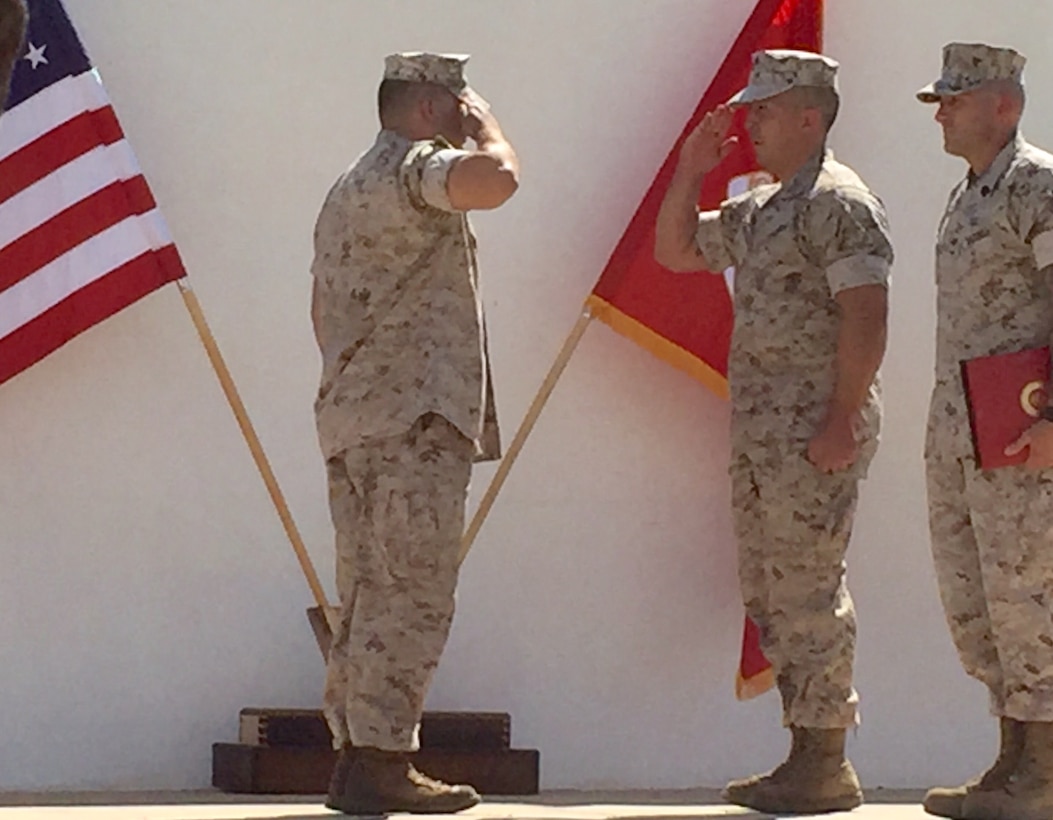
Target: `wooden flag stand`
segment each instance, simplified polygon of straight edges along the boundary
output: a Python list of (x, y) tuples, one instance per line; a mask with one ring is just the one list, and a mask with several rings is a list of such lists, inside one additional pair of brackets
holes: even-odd
[[(213, 785), (221, 791), (260, 794), (324, 794), (336, 758), (329, 731), (320, 710), (246, 709), (239, 714), (239, 743), (213, 743)], [(415, 761), (431, 775), (448, 781), (469, 783), (483, 793), (495, 795), (535, 795), (539, 789), (539, 751), (532, 749), (513, 749), (510, 743), (510, 716), (506, 713), (426, 712), (421, 725), (421, 749)], [(296, 556), (317, 606), (308, 609), (308, 618), (323, 657), (327, 657), (338, 610), (330, 605), (300, 534), (198, 300), (185, 277), (177, 281), (181, 295)], [(486, 497), (463, 540), (459, 561), (463, 560), (504, 479), (514, 459), (574, 348), (569, 339), (563, 364), (547, 381), (520, 429)], [(583, 333), (587, 316), (579, 324)]]

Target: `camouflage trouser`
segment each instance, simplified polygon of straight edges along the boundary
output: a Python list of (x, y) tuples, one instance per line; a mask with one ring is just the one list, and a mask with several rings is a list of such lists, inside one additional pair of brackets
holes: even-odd
[(958, 459), (930, 448), (926, 455), (929, 512), (933, 554), (940, 592), (950, 631), (966, 672), (989, 687), (993, 714), (1023, 721), (1053, 721), (1053, 470), (1032, 474), (1018, 466), (979, 472), (972, 458)]
[(458, 572), (456, 560), (464, 525), (464, 510), (474, 445), (441, 415), (423, 415), (406, 434), (353, 448), (327, 462), (331, 512), (336, 533), (337, 579), (342, 614), (330, 651), (323, 707), (337, 748), (348, 743), (394, 751), (417, 750), (418, 728), (426, 694), (446, 642), (454, 611), (454, 595)]
[(785, 724), (814, 728), (847, 728), (856, 725), (858, 697), (852, 685), (856, 629), (855, 610), (845, 582), (845, 558), (858, 492), (858, 471), (829, 475), (819, 472), (799, 452), (763, 453), (763, 461), (751, 461), (748, 452), (739, 452), (731, 464), (733, 515), (739, 551), (739, 577), (746, 611), (759, 628), (763, 652), (771, 662), (783, 703)]

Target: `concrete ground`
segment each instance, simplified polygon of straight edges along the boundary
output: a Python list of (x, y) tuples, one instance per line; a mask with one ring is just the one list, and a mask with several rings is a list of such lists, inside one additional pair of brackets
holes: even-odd
[[(202, 791), (165, 793), (0, 793), (0, 820), (164, 820), (310, 820), (341, 817), (325, 809), (320, 798), (257, 797)], [(763, 818), (768, 816), (722, 804), (715, 790), (683, 791), (591, 792), (547, 792), (535, 798), (492, 798), (472, 810), (456, 815), (430, 815), (435, 818), (454, 817), (471, 820), (674, 820), (697, 818)], [(920, 807), (921, 793), (878, 790), (867, 795), (868, 803), (854, 812), (820, 815), (831, 820), (914, 820), (929, 817)], [(391, 815), (395, 818), (408, 818), (412, 815)]]

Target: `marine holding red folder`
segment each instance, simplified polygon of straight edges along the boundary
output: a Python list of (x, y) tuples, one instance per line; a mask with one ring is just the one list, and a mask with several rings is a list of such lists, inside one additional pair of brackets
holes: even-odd
[[(935, 567), (948, 624), (965, 672), (985, 684), (1001, 736), (1000, 750), (990, 769), (962, 786), (931, 789), (923, 804), (930, 814), (974, 820), (1053, 818), (1053, 422), (1045, 419), (1053, 317), (1053, 156), (1026, 142), (1018, 129), (1025, 103), (1022, 77), (1025, 58), (1012, 49), (954, 42), (944, 48), (942, 76), (917, 94), (920, 101), (938, 104), (934, 119), (942, 127), (945, 152), (966, 159), (970, 172), (953, 190), (939, 227), (936, 251), (937, 317), (936, 375), (925, 446), (930, 526)], [(956, 726), (946, 726), (947, 747), (955, 744)]]
[(1049, 406), (1050, 352), (1049, 346), (975, 358), (962, 362), (962, 378), (968, 405), (970, 425), (977, 464), (983, 470), (1027, 463), (1031, 447), (1020, 440), (1039, 419), (1053, 420), (1053, 407)]

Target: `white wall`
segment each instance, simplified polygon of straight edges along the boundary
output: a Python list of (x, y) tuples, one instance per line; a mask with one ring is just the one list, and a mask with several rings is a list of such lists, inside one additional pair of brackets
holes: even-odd
[[(316, 211), (332, 178), (373, 139), (375, 87), (384, 53), (411, 48), (470, 51), (473, 83), (491, 100), (523, 158), (523, 189), (506, 208), (478, 218), (500, 409), (509, 439), (644, 190), (754, 3), (719, 0), (384, 0), (67, 0), (174, 232), (198, 291), (319, 569), (332, 590), (330, 527), (310, 409), (319, 366), (308, 322), (310, 236)], [(246, 705), (315, 706), (323, 671), (303, 614), (310, 597), (177, 295), (171, 286), (107, 322), (0, 389), (0, 738), (0, 789), (79, 787), (194, 787), (208, 784), (211, 742), (235, 738), (237, 710)], [(700, 387), (598, 324), (585, 337), (465, 566), (455, 629), (430, 699), (430, 708), (511, 711), (515, 744), (540, 748), (545, 787), (711, 785), (779, 760), (785, 744), (773, 695), (741, 706), (731, 696), (741, 625), (725, 476), (727, 407)], [(850, 565), (861, 625), (858, 676), (865, 718), (851, 751), (868, 785), (917, 786), (964, 776), (987, 760), (994, 738), (982, 691), (961, 674), (944, 626), (928, 557), (920, 454), (932, 350), (931, 240), (942, 201), (962, 168), (941, 154), (937, 130), (911, 93), (938, 73), (940, 45), (953, 38), (983, 38), (1014, 44), (1033, 57), (1029, 74), (1034, 91), (1053, 83), (1053, 59), (1045, 52), (1053, 7), (1040, 2), (830, 0), (827, 51), (843, 60), (844, 109), (833, 144), (886, 199), (897, 245), (885, 443), (866, 488)], [(1053, 115), (1034, 92), (1027, 130), (1038, 143), (1053, 144)], [(494, 471), (483, 466), (473, 482), (476, 500)]]

